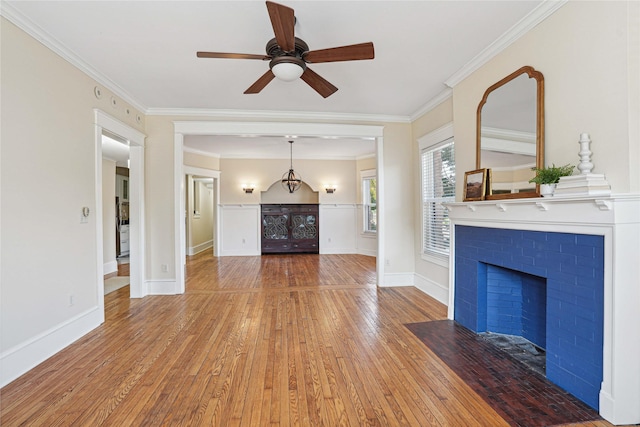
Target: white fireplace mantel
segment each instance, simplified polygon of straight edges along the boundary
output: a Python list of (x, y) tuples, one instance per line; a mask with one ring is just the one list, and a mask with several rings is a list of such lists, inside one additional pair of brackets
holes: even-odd
[[(604, 236), (605, 263), (604, 268), (604, 303), (603, 380), (600, 392), (600, 415), (613, 424), (640, 424), (640, 336), (640, 254), (640, 194), (627, 194), (601, 197), (559, 197), (516, 199), (468, 202), (445, 203), (451, 223), (451, 241), (455, 243), (455, 225), (481, 227), (597, 235)], [(453, 319), (455, 288), (455, 244), (451, 244), (449, 279), (449, 318)]]

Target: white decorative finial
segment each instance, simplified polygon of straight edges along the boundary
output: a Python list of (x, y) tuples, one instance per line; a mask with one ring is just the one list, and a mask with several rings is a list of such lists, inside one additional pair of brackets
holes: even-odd
[(577, 166), (577, 168), (581, 173), (582, 175), (586, 175), (590, 174), (594, 166), (591, 160), (591, 155), (592, 153), (589, 148), (591, 141), (588, 133), (581, 133), (579, 142), (580, 146), (579, 157), (580, 155), (580, 162)]

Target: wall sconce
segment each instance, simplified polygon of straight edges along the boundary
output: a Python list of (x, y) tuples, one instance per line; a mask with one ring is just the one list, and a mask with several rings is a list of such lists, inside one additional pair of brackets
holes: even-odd
[(252, 194), (254, 189), (254, 186), (252, 185), (245, 185), (243, 184), (242, 188), (245, 193), (248, 194)]
[(334, 185), (326, 185), (325, 188), (326, 193), (329, 194), (333, 194), (336, 190), (336, 186)]

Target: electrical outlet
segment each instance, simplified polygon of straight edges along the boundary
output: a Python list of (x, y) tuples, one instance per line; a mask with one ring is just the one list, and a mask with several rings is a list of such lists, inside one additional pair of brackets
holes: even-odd
[(166, 264), (162, 264), (161, 267), (161, 271), (165, 273), (169, 272), (168, 271), (168, 265)]
[(70, 294), (68, 295), (69, 299), (69, 307), (70, 307), (74, 306), (75, 302), (75, 296), (74, 294)]
[(328, 243), (331, 243), (332, 241), (331, 237), (328, 238)]
[(390, 266), (390, 261), (387, 257), (387, 259), (385, 259), (385, 264), (386, 266)]
[(242, 238), (242, 243), (245, 244), (246, 243), (246, 239), (244, 238)]

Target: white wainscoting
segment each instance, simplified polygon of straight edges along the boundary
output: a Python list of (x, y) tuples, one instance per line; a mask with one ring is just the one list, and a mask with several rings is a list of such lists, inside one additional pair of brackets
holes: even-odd
[(261, 254), (260, 233), (260, 205), (256, 204), (246, 205), (221, 205), (219, 210), (221, 218), (220, 222), (221, 226), (219, 232), (221, 236), (221, 247), (219, 252), (221, 256), (256, 256)]
[(357, 228), (356, 205), (352, 204), (323, 204), (319, 206), (319, 240), (321, 254), (352, 254), (356, 253)]
[[(358, 225), (358, 207), (354, 204), (320, 204), (319, 209), (319, 249), (321, 254), (353, 254), (357, 253), (372, 256), (376, 256), (377, 239), (369, 237), (360, 237), (360, 229)], [(221, 224), (220, 231), (221, 237), (220, 256), (255, 256), (261, 254), (260, 231), (260, 204), (247, 204), (245, 205), (220, 205)]]

